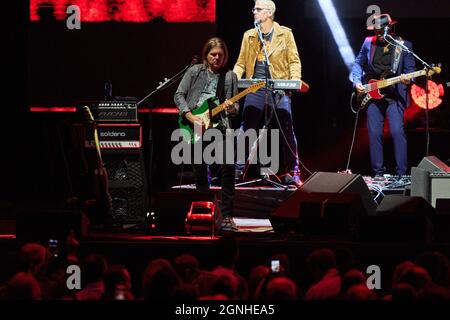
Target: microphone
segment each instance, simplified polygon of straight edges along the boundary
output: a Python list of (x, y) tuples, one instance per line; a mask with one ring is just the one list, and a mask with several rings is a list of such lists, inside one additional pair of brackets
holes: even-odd
[(260, 25), (260, 21), (257, 19), (254, 20), (254, 25), (256, 26)]

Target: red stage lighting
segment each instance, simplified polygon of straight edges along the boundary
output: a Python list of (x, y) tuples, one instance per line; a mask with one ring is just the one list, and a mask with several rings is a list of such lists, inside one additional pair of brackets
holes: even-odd
[(157, 18), (161, 18), (167, 22), (184, 23), (208, 22), (213, 23), (216, 21), (216, 0), (205, 0), (201, 1), (193, 0), (125, 0), (117, 1), (93, 0), (30, 0), (30, 21), (40, 21), (40, 10), (44, 9), (47, 15), (59, 21), (67, 20), (68, 14), (66, 11), (68, 5), (76, 5), (80, 10), (80, 17), (82, 22), (103, 22), (112, 21), (138, 23), (145, 23)]
[[(428, 80), (429, 98), (428, 109), (433, 109), (437, 107), (442, 103), (442, 99), (440, 97), (444, 97), (444, 89), (442, 84), (436, 84), (433, 80)], [(413, 103), (420, 108), (426, 109), (426, 98), (425, 89), (415, 84), (411, 85), (411, 95)]]

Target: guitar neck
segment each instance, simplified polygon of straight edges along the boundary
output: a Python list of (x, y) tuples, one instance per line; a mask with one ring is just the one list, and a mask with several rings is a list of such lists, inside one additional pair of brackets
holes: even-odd
[(93, 136), (94, 134), (94, 139), (96, 151), (98, 156), (98, 160), (100, 164), (103, 164), (103, 162), (101, 154), (100, 144), (97, 127), (95, 120), (91, 111), (89, 107), (85, 106), (84, 109), (90, 121), (92, 122), (94, 131)]
[[(252, 91), (253, 88), (249, 87), (236, 95), (229, 99), (230, 102), (235, 103), (243, 97)], [(225, 103), (223, 103), (219, 105), (212, 110), (212, 114), (213, 118), (215, 116), (224, 110), (225, 110)]]
[[(387, 79), (381, 80), (376, 82), (368, 85), (368, 91), (371, 91), (377, 89), (381, 89), (395, 84), (401, 81), (401, 76), (397, 76)], [(405, 75), (405, 79), (409, 80), (416, 77), (422, 76), (426, 74), (426, 70), (420, 70)], [(374, 86), (375, 87), (370, 86), (373, 84)]]

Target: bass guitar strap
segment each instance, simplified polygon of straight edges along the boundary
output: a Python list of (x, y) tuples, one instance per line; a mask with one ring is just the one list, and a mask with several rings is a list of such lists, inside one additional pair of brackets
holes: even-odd
[[(401, 56), (402, 52), (402, 48), (400, 46), (396, 46), (393, 57), (392, 64), (391, 73), (393, 74), (397, 74), (397, 72)], [(404, 42), (399, 36), (399, 41), (403, 43)]]

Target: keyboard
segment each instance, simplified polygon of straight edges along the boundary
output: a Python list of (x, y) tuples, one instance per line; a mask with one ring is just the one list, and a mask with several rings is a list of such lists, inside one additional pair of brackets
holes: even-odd
[[(309, 86), (301, 80), (283, 80), (277, 79), (275, 80), (269, 80), (269, 88), (277, 90), (297, 90), (301, 92), (305, 92), (309, 90)], [(263, 82), (266, 80), (264, 79), (239, 79), (238, 82), (238, 88), (243, 89), (247, 88), (252, 85), (256, 83)]]

